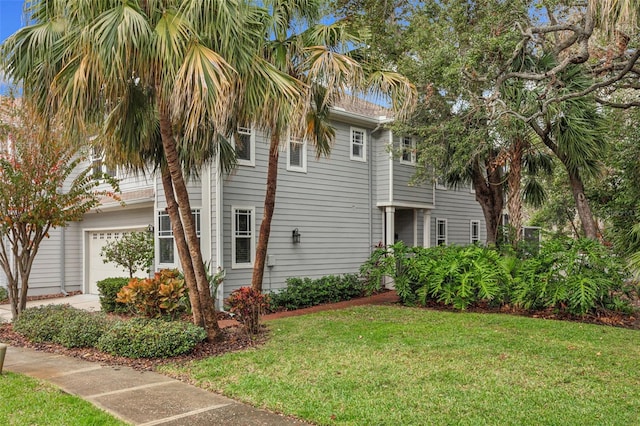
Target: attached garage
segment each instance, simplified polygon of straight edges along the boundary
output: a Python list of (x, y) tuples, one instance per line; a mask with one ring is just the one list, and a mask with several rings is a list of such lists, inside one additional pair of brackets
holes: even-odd
[[(96, 283), (101, 280), (112, 277), (128, 277), (128, 271), (114, 263), (104, 263), (101, 253), (101, 249), (110, 242), (116, 241), (131, 232), (138, 231), (146, 231), (146, 228), (128, 228), (124, 229), (116, 229), (88, 231), (88, 247), (86, 271), (88, 271), (88, 293), (93, 294), (100, 294)], [(145, 271), (139, 271), (137, 276), (142, 278), (146, 276)]]

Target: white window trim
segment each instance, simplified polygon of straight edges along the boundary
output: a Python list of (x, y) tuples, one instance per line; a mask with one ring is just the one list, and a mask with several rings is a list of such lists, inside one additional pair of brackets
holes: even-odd
[[(366, 129), (354, 127), (350, 127), (350, 141), (349, 146), (350, 160), (363, 162), (367, 162), (367, 134)], [(362, 157), (357, 157), (353, 155), (354, 135), (355, 132), (362, 132)]]
[[(400, 156), (400, 163), (403, 164), (411, 165), (415, 166), (417, 158), (416, 151), (416, 142), (415, 138), (408, 136), (402, 136), (400, 140), (401, 155)], [(409, 160), (406, 160), (403, 158), (406, 151), (405, 141), (408, 140), (411, 142), (409, 146)]]
[(445, 233), (444, 238), (444, 242), (443, 246), (448, 244), (448, 228), (447, 219), (440, 218), (436, 218), (435, 221), (435, 244), (436, 246), (440, 245), (438, 240), (441, 240), (439, 232), (439, 225), (440, 223), (444, 223)]
[[(478, 220), (471, 220), (470, 223), (470, 243), (473, 244), (477, 242), (479, 243), (480, 241), (480, 221)], [(476, 238), (474, 238), (474, 234), (473, 229), (474, 231), (474, 224), (477, 228), (477, 233)]]
[[(172, 227), (170, 229), (170, 235), (160, 235), (160, 219), (161, 215), (165, 215), (169, 217), (167, 210), (158, 210), (156, 213), (156, 224), (154, 232), (154, 243), (156, 250), (155, 260), (157, 260), (157, 267), (161, 269), (169, 267), (174, 268), (178, 266), (180, 262)], [(174, 263), (160, 262), (160, 239), (171, 239), (173, 243), (173, 253)], [(191, 210), (193, 215), (199, 217), (199, 224), (197, 220), (195, 224), (197, 236), (201, 240), (202, 228), (202, 215), (201, 208), (192, 208)]]
[(307, 142), (306, 138), (302, 139), (293, 137), (294, 141), (301, 142), (302, 146), (301, 158), (302, 166), (292, 165), (290, 162), (291, 158), (290, 153), (292, 141), (292, 137), (289, 136), (286, 147), (287, 166), (287, 170), (296, 172), (307, 173)]
[(89, 176), (93, 176), (95, 168), (95, 163), (99, 163), (100, 165), (101, 172), (108, 175), (112, 177), (118, 177), (118, 168), (112, 169), (108, 168), (105, 162), (106, 157), (104, 151), (99, 149), (95, 146), (90, 148), (89, 162), (90, 160), (90, 169)]
[[(237, 158), (238, 165), (245, 166), (255, 167), (255, 143), (256, 135), (253, 126), (247, 127), (238, 126), (237, 132), (243, 134), (250, 134), (250, 145), (249, 150), (250, 156), (250, 160), (243, 159)], [(235, 135), (232, 139), (232, 144), (235, 150), (236, 145)]]
[[(231, 251), (232, 269), (246, 269), (253, 268), (255, 259), (256, 232), (255, 221), (255, 206), (237, 206), (233, 205), (231, 208)], [(236, 227), (235, 214), (237, 210), (247, 210), (251, 211), (251, 219), (250, 223), (252, 232), (251, 233), (250, 251), (251, 257), (251, 263), (237, 263), (235, 258), (236, 248)]]
[(444, 178), (440, 177), (442, 176), (438, 176), (435, 180), (435, 188), (439, 190), (445, 190), (449, 189), (447, 188), (446, 184), (441, 184), (439, 181)]

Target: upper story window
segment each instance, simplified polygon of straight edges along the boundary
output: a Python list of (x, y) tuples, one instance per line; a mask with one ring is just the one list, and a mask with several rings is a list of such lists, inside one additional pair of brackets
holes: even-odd
[(255, 133), (251, 127), (241, 127), (239, 126), (236, 133), (233, 138), (233, 144), (235, 148), (238, 162), (238, 165), (255, 166)]
[(356, 128), (352, 127), (350, 133), (350, 159), (353, 160), (366, 162), (366, 132), (364, 129)]
[(106, 174), (112, 177), (116, 176), (116, 170), (107, 166), (105, 163), (104, 152), (103, 150), (95, 146), (91, 148), (90, 158), (91, 164), (91, 170), (90, 174), (94, 176), (99, 176), (103, 174)]
[(255, 207), (232, 207), (232, 268), (249, 268), (253, 267), (254, 254), (255, 250)]
[(480, 241), (480, 222), (477, 220), (474, 220), (470, 221), (470, 243), (472, 244), (481, 242)]
[[(170, 217), (166, 211), (160, 211), (158, 214), (158, 243), (159, 253), (158, 264), (164, 264), (175, 265), (176, 261), (175, 254), (175, 245), (172, 227)], [(201, 233), (201, 214), (199, 209), (193, 209), (192, 213), (195, 223), (197, 237), (200, 239)]]
[(447, 220), (445, 219), (436, 219), (436, 245), (446, 245), (447, 243)]
[(445, 179), (441, 176), (437, 176), (439, 177), (436, 177), (436, 181), (435, 183), (436, 189), (446, 190), (447, 188)]
[(307, 143), (305, 139), (296, 137), (290, 136), (287, 146), (287, 170), (293, 171), (304, 172), (306, 173), (307, 169)]
[(401, 140), (401, 145), (402, 151), (400, 161), (401, 163), (410, 164), (416, 164), (416, 142), (414, 138), (407, 136), (403, 136)]

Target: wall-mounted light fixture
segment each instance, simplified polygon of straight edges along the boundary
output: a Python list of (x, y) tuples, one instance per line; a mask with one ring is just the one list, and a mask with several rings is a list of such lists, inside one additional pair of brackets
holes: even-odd
[(297, 227), (292, 232), (292, 239), (294, 244), (299, 243), (300, 243), (300, 239), (301, 235)]
[(153, 224), (149, 224), (147, 227), (147, 231), (151, 233), (155, 232), (154, 231), (154, 226)]

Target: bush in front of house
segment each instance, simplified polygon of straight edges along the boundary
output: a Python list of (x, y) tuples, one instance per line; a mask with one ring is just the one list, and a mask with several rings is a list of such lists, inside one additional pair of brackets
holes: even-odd
[(8, 299), (8, 294), (7, 290), (3, 287), (0, 286), (0, 302), (3, 302)]
[(363, 284), (357, 275), (353, 274), (346, 274), (341, 276), (332, 275), (319, 278), (320, 279), (302, 278), (290, 278), (286, 280), (287, 287), (277, 292), (273, 292), (269, 293), (270, 301), (269, 309), (272, 311), (287, 310), (292, 310), (314, 306), (326, 303), (332, 303), (351, 299), (363, 295)]
[(137, 318), (124, 321), (120, 320), (114, 322), (111, 326), (99, 339), (96, 346), (99, 350), (113, 355), (131, 358), (165, 358), (184, 354), (193, 350), (197, 344), (203, 341), (207, 336), (204, 329), (187, 322), (174, 321), (170, 322), (158, 319)]
[(116, 302), (126, 304), (131, 312), (150, 318), (162, 318), (175, 319), (188, 309), (188, 299), (186, 283), (177, 269), (164, 269), (155, 273), (153, 278), (141, 279), (134, 278), (130, 280), (128, 284), (119, 291), (117, 295)]
[(530, 310), (553, 308), (556, 312), (577, 315), (596, 314), (606, 309), (629, 314), (633, 309), (629, 302), (633, 297), (634, 287), (625, 280), (628, 275), (622, 260), (613, 254), (610, 249), (596, 241), (588, 239), (555, 238), (544, 242), (537, 253), (530, 252), (520, 258), (514, 253), (502, 254), (494, 249), (476, 246), (440, 246), (431, 248), (407, 247), (400, 242), (387, 249), (376, 250), (360, 270), (364, 277), (369, 277), (374, 282), (369, 286), (376, 286), (384, 276), (392, 277), (397, 293), (405, 305), (425, 304), (436, 302), (462, 310), (474, 305), (485, 304), (496, 306), (511, 305)]
[(115, 278), (107, 278), (97, 282), (97, 286), (100, 292), (100, 300), (101, 310), (106, 313), (125, 313), (130, 311), (126, 304), (120, 303), (116, 301), (117, 293), (125, 286), (129, 283), (130, 278), (113, 277)]
[(248, 334), (253, 335), (259, 333), (259, 318), (265, 312), (269, 305), (269, 296), (261, 293), (261, 292), (250, 287), (242, 287), (233, 291), (225, 301), (225, 305), (230, 313), (235, 315), (237, 319), (244, 327)]
[(107, 319), (102, 314), (89, 312), (77, 309), (67, 305), (49, 305), (30, 308), (23, 311), (13, 325), (15, 331), (36, 343), (50, 342), (60, 344), (68, 348), (85, 347), (91, 347), (95, 345), (101, 335), (105, 332), (108, 327)]

